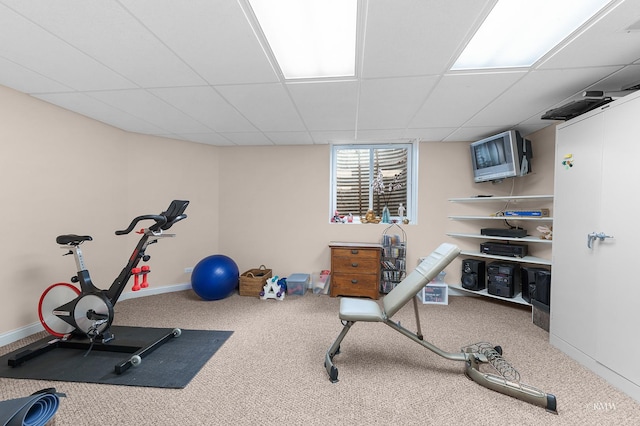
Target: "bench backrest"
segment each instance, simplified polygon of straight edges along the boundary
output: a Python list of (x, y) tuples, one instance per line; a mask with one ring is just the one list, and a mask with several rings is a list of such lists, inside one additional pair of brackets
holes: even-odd
[(383, 307), (386, 317), (390, 318), (422, 289), (427, 284), (433, 279), (454, 259), (459, 255), (460, 250), (456, 245), (448, 243), (443, 243), (438, 247), (418, 265), (418, 267), (413, 271), (390, 292), (383, 299)]

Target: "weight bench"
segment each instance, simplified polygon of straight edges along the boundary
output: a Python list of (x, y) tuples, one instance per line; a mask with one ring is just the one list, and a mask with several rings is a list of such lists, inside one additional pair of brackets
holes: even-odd
[[(519, 373), (502, 358), (502, 348), (483, 342), (463, 347), (460, 352), (452, 353), (444, 351), (424, 340), (421, 333), (417, 299), (419, 291), (434, 278), (460, 253), (460, 249), (453, 244), (443, 243), (421, 262), (419, 266), (382, 299), (382, 306), (375, 300), (341, 297), (339, 317), (343, 325), (342, 330), (325, 355), (325, 368), (332, 382), (338, 382), (338, 371), (333, 362), (334, 356), (340, 353), (340, 345), (352, 326), (358, 321), (383, 323), (426, 348), (447, 359), (465, 362), (465, 374), (471, 379), (488, 388), (542, 407), (557, 415), (555, 396), (519, 382)], [(416, 334), (393, 321), (391, 317), (410, 301), (413, 298), (417, 329)], [(479, 365), (489, 363), (501, 376), (480, 372)]]

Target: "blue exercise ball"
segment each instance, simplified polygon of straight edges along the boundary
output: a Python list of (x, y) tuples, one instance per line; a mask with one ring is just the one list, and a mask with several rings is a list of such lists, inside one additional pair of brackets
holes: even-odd
[(192, 288), (197, 295), (205, 300), (218, 300), (223, 299), (229, 296), (237, 289), (239, 282), (239, 270), (237, 264), (228, 256), (218, 254), (209, 256), (201, 260), (194, 268), (192, 272), (191, 279)]

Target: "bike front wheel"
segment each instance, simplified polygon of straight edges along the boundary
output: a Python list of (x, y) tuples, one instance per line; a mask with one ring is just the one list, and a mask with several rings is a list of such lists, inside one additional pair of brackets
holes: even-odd
[(48, 333), (56, 337), (61, 338), (73, 331), (75, 327), (61, 319), (54, 313), (56, 309), (78, 297), (81, 293), (79, 289), (73, 285), (68, 283), (57, 283), (48, 287), (43, 293), (39, 301), (38, 307), (38, 311), (40, 322)]

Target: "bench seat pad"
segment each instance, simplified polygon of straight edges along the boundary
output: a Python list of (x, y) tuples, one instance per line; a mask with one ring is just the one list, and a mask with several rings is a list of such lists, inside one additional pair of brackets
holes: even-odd
[(339, 316), (340, 320), (351, 321), (380, 322), (384, 321), (383, 313), (380, 306), (376, 301), (367, 299), (347, 298), (342, 297), (340, 303), (340, 311)]

